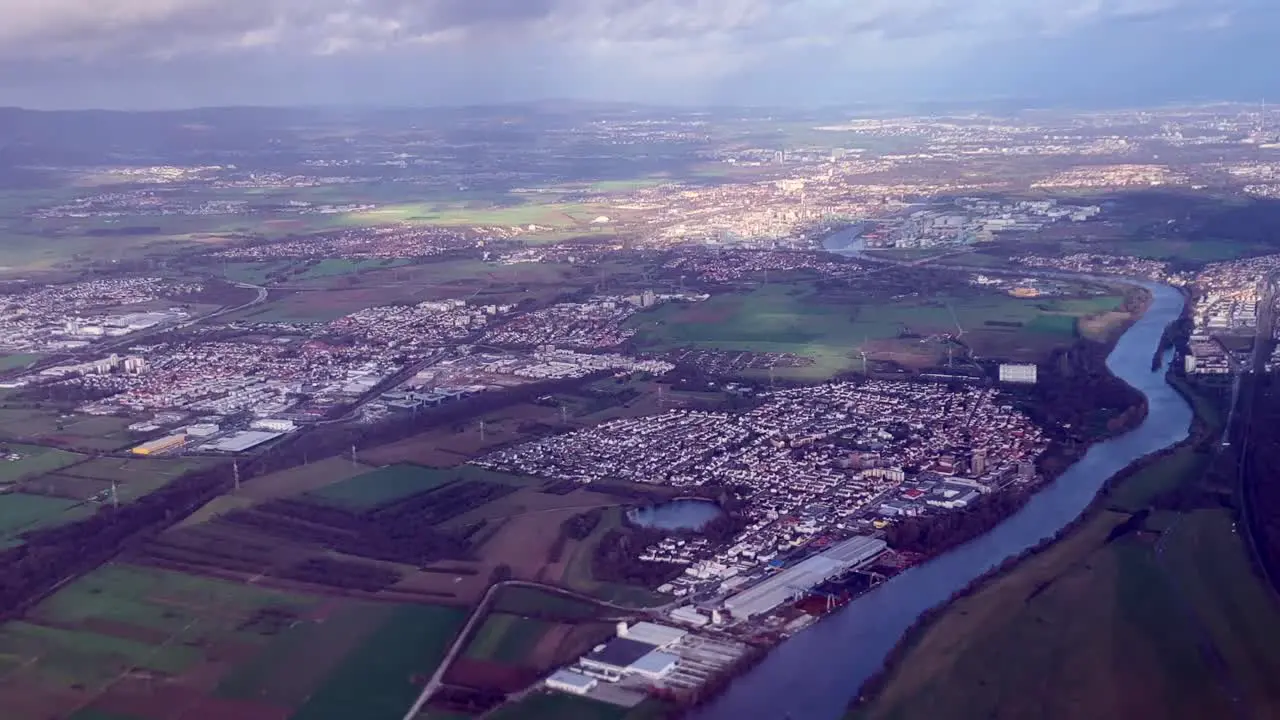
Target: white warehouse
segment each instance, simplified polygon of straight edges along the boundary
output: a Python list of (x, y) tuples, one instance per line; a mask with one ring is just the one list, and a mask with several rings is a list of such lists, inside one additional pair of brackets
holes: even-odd
[(746, 590), (727, 599), (723, 605), (737, 619), (745, 619), (766, 613), (827, 580), (841, 575), (869, 563), (884, 552), (888, 545), (881, 539), (862, 536), (856, 536), (774, 575)]

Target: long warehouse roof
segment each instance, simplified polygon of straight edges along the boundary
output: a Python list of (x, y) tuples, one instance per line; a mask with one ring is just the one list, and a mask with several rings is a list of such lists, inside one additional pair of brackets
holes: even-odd
[(837, 575), (859, 566), (880, 555), (888, 547), (884, 541), (876, 538), (857, 536), (823, 552), (808, 558), (795, 565), (726, 600), (724, 605), (736, 618), (746, 618), (765, 613), (786, 602), (795, 595), (806, 591)]

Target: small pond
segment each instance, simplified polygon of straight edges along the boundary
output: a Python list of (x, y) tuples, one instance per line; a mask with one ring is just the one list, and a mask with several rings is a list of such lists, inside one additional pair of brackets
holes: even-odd
[(681, 499), (658, 505), (630, 510), (627, 516), (630, 521), (641, 527), (672, 531), (698, 531), (724, 513), (719, 505), (710, 501), (691, 499)]

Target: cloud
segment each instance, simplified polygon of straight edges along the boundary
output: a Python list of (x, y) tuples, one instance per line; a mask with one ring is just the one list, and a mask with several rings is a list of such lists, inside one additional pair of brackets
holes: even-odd
[[(1124, 26), (1148, 47), (1147, 37), (1202, 32), (1230, 33), (1245, 26), (1277, 28), (1273, 0), (0, 0), (0, 97), (20, 74), (35, 79), (47, 73), (93, 77), (197, 72), (212, 79), (232, 68), (316, 74), (331, 58), (342, 58), (346, 67), (399, 75), (404, 64), (432, 68), (412, 81), (421, 88), (444, 88), (480, 78), (507, 91), (591, 88), (596, 92), (698, 96), (716, 88), (748, 86), (753, 74), (787, 84), (787, 67), (814, 77), (892, 78), (902, 83), (910, 73), (955, 72), (993, 52), (1037, 56), (1045, 47), (1064, 44), (1086, 48), (1091, 38)], [(1151, 52), (1175, 52), (1162, 46)]]
[(589, 43), (599, 40), (633, 43), (737, 39), (743, 41), (793, 41), (809, 38), (844, 39), (966, 33), (991, 35), (1003, 32), (1043, 33), (1061, 32), (1112, 19), (1158, 14), (1194, 7), (1209, 7), (1217, 17), (1230, 8), (1228, 0), (825, 0), (0, 0), (0, 49), (9, 55), (94, 57), (109, 52), (158, 57), (270, 45), (301, 53), (332, 52), (336, 43), (349, 51), (376, 50), (445, 35), (459, 40), (503, 34), (533, 42), (540, 38)]

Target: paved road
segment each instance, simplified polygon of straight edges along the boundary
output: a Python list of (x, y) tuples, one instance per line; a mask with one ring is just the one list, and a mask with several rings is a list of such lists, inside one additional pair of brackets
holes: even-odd
[(251, 289), (257, 292), (256, 298), (239, 306), (224, 308), (208, 315), (189, 321), (178, 326), (180, 328), (185, 328), (222, 316), (250, 308), (266, 301), (269, 291), (266, 287), (242, 282), (232, 282), (234, 286), (245, 289)]
[(489, 614), (489, 607), (500, 589), (507, 587), (526, 587), (589, 603), (631, 617), (663, 611), (666, 607), (645, 609), (630, 608), (599, 600), (590, 596), (563, 588), (536, 582), (517, 580), (508, 580), (491, 585), (480, 601), (413, 705), (405, 715), (403, 720), (414, 720), (422, 711), (426, 704), (443, 683), (443, 679), (449, 668), (466, 646), (477, 628)]

